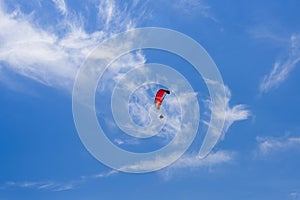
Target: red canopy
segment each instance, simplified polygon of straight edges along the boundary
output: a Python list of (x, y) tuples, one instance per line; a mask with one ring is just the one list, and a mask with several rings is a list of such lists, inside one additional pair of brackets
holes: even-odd
[(163, 101), (166, 94), (170, 94), (170, 91), (169, 90), (161, 89), (157, 91), (156, 96), (154, 101), (156, 104), (156, 108), (159, 109), (160, 109), (160, 107)]

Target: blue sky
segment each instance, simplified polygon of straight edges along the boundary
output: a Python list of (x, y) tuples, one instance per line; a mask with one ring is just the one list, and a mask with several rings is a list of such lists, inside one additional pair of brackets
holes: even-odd
[[(26, 1), (17, 0), (7, 1), (1, 0), (0, 5), (0, 138), (0, 200), (31, 199), (166, 199), (300, 199), (300, 183), (299, 162), (300, 146), (299, 107), (300, 97), (298, 93), (300, 50), (299, 0), (260, 1), (236, 1), (178, 0), (136, 1), (98, 0), (78, 1), (57, 0), (47, 1), (40, 0)], [(138, 174), (119, 172), (106, 166), (93, 157), (81, 142), (74, 123), (72, 109), (72, 90), (77, 71), (92, 50), (111, 35), (134, 28), (152, 26), (173, 29), (189, 36), (203, 46), (215, 62), (222, 76), (226, 90), (222, 105), (226, 108), (226, 119), (222, 136), (215, 147), (205, 159), (199, 160), (196, 154), (199, 150), (208, 127), (207, 123), (211, 114), (222, 115), (217, 108), (209, 107), (209, 95), (205, 83), (185, 61), (165, 52), (147, 50), (133, 52), (119, 59), (104, 75), (97, 88), (96, 102), (97, 116), (109, 139), (121, 148), (131, 151), (140, 152), (152, 151), (162, 147), (174, 138), (174, 131), (180, 120), (176, 96), (172, 94), (165, 99), (166, 118), (172, 121), (157, 137), (146, 139), (134, 139), (126, 134), (115, 124), (110, 108), (110, 94), (120, 77), (134, 66), (154, 62), (168, 65), (183, 74), (195, 91), (200, 108), (201, 118), (197, 135), (188, 151), (177, 161), (170, 166), (158, 171)], [(143, 112), (151, 107), (152, 100), (148, 101), (160, 85), (153, 85), (136, 90), (129, 102), (129, 108), (134, 113), (133, 120), (142, 126), (150, 122)]]

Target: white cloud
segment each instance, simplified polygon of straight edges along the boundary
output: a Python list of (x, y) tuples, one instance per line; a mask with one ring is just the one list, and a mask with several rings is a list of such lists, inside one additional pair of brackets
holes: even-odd
[(118, 171), (114, 170), (110, 170), (110, 171), (102, 173), (101, 173), (91, 176), (92, 177), (96, 179), (108, 177), (114, 175), (118, 173)]
[(124, 143), (124, 141), (118, 138), (114, 139), (114, 142), (119, 145), (125, 144)]
[(67, 7), (65, 1), (63, 0), (52, 0), (55, 5), (60, 12), (64, 15), (67, 14), (68, 10), (67, 12)]
[(259, 88), (260, 92), (263, 93), (269, 92), (272, 89), (276, 88), (286, 80), (293, 69), (299, 64), (300, 58), (300, 35), (292, 35), (290, 38), (290, 46), (287, 58), (285, 59), (276, 61), (270, 73), (265, 76), (262, 81)]
[(142, 172), (150, 172), (163, 167), (161, 166), (168, 166), (168, 164), (178, 156), (178, 152), (171, 152), (173, 153), (169, 153), (167, 156), (161, 155), (159, 155), (155, 157), (152, 157), (147, 160), (139, 161), (131, 164), (125, 165), (120, 168), (121, 171)]
[(160, 174), (165, 178), (168, 179), (172, 178), (173, 175), (178, 172), (184, 172), (187, 170), (195, 170), (208, 169), (209, 172), (212, 172), (215, 167), (224, 165), (229, 164), (234, 162), (236, 155), (236, 153), (231, 151), (216, 151), (218, 152), (211, 153), (206, 157), (204, 159), (200, 159), (198, 155), (188, 154), (190, 155), (185, 155), (179, 159), (174, 163), (170, 166), (162, 170)]
[(264, 156), (271, 155), (272, 153), (285, 151), (291, 149), (299, 148), (300, 142), (300, 137), (257, 137), (258, 147), (258, 155)]
[[(110, 7), (111, 12), (104, 12), (98, 15), (109, 18), (109, 24), (117, 23), (113, 26), (109, 26), (102, 30), (96, 30), (90, 33), (85, 30), (82, 15), (69, 12), (63, 0), (53, 0), (56, 6), (64, 15), (60, 20), (61, 22), (51, 27), (46, 27), (38, 25), (35, 21), (35, 17), (34, 13), (30, 15), (26, 15), (17, 9), (11, 13), (5, 12), (5, 6), (1, 6), (0, 13), (0, 62), (1, 66), (48, 86), (64, 88), (70, 91), (72, 87), (78, 69), (90, 52), (102, 41), (113, 33), (126, 30), (127, 28), (135, 26), (132, 22), (130, 13), (123, 12), (116, 7)], [(110, 0), (108, 4), (114, 4), (114, 1)], [(119, 12), (118, 16), (114, 15)], [(108, 10), (109, 5), (106, 5)]]
[(208, 126), (208, 129), (202, 144), (198, 155), (202, 158), (206, 157), (215, 146), (220, 140), (224, 139), (225, 135), (232, 124), (237, 121), (248, 119), (251, 114), (249, 110), (247, 110), (245, 105), (241, 104), (232, 106), (228, 105), (231, 99), (231, 93), (228, 87), (218, 82), (210, 80), (205, 80), (206, 84), (210, 85), (216, 89), (212, 95), (215, 95), (213, 100), (206, 100), (207, 105), (211, 111), (210, 117), (210, 121), (202, 120), (203, 123)]
[[(248, 119), (251, 115), (251, 114), (250, 110), (248, 110), (246, 105), (242, 104), (238, 104), (236, 105), (230, 106), (231, 95), (231, 91), (228, 87), (224, 85), (225, 95), (226, 96), (219, 96), (214, 104), (211, 104), (210, 100), (207, 100), (207, 102), (211, 111), (211, 116), (212, 114), (214, 118), (219, 119), (225, 119), (220, 139), (224, 139), (225, 134), (234, 122)], [(209, 123), (211, 122), (204, 121), (204, 123), (210, 126), (212, 126), (213, 125)], [(215, 135), (216, 135), (220, 134), (216, 132)]]
[(172, 1), (172, 5), (173, 4), (175, 8), (181, 12), (183, 12), (188, 15), (195, 15), (199, 16), (200, 15), (211, 20), (216, 22), (218, 21), (212, 12), (210, 6), (202, 0), (179, 0), (177, 1)]
[(98, 12), (99, 18), (103, 20), (105, 23), (105, 28), (109, 27), (114, 17), (116, 19), (116, 23), (120, 22), (120, 14), (117, 9), (116, 13), (115, 10), (116, 5), (114, 1), (106, 0), (102, 1), (100, 1), (98, 7)]
[(276, 31), (283, 28), (281, 27), (273, 27), (275, 26), (269, 27), (265, 25), (267, 24), (263, 23), (262, 25), (257, 25), (248, 29), (248, 34), (249, 32), (250, 36), (254, 38), (263, 40), (263, 42), (271, 42), (272, 44), (280, 47), (285, 46), (289, 42), (289, 38), (282, 37), (282, 34), (281, 36), (279, 31)]
[(212, 112), (212, 113), (218, 117), (222, 117), (223, 115), (224, 114), (225, 116), (225, 120), (223, 130), (223, 138), (224, 136), (224, 135), (232, 124), (237, 121), (244, 120), (248, 119), (251, 114), (250, 111), (245, 107), (247, 106), (243, 104), (233, 105), (235, 106), (230, 106), (229, 103), (231, 99), (231, 93), (228, 87), (226, 85), (225, 87), (225, 94), (226, 94), (224, 98), (220, 103), (220, 105), (222, 101), (225, 108), (225, 115), (224, 113), (220, 113), (218, 107), (220, 106), (218, 106), (211, 108)]
[(198, 155), (194, 154), (190, 154), (184, 155), (177, 160), (172, 164), (168, 166), (167, 164), (175, 158), (177, 157), (177, 152), (171, 153), (167, 156), (157, 156), (151, 159), (139, 162), (124, 166), (119, 170), (124, 171), (151, 171), (154, 169), (160, 169), (163, 165), (167, 167), (159, 171), (164, 175), (168, 176), (172, 173), (183, 169), (186, 170), (187, 168), (192, 170), (195, 169), (211, 169), (216, 166), (224, 164), (228, 164), (233, 162), (235, 157), (236, 152), (224, 151), (219, 151), (214, 153), (210, 153), (208, 156), (201, 160)]
[[(145, 7), (147, 3), (147, 1), (137, 1), (135, 0), (127, 4), (122, 5), (121, 3), (116, 3), (116, 1), (112, 0), (101, 0), (97, 6), (98, 10), (98, 19), (101, 23), (100, 22), (100, 26), (103, 26), (103, 30), (114, 30), (118, 32), (123, 31), (127, 29), (134, 28), (136, 23), (138, 19), (141, 19), (146, 16), (147, 10)], [(135, 18), (130, 14), (127, 13), (134, 13)]]
[(218, 151), (208, 155), (207, 157), (203, 159), (199, 159), (196, 155), (188, 155), (184, 156), (174, 163), (171, 167), (178, 168), (189, 168), (208, 167), (220, 164), (228, 163), (233, 161), (235, 153), (234, 152), (226, 151)]
[(23, 181), (19, 182), (13, 181), (9, 181), (0, 186), (0, 191), (3, 190), (11, 189), (16, 190), (21, 189), (42, 190), (57, 192), (76, 189), (76, 188), (85, 183), (95, 180), (109, 177), (118, 173), (117, 171), (113, 170), (109, 170), (109, 171), (87, 176), (82, 176), (79, 178), (75, 180), (65, 181)]
[(289, 195), (291, 199), (292, 200), (299, 200), (300, 198), (300, 192), (294, 191), (292, 193), (291, 191)]
[(62, 191), (71, 190), (75, 188), (76, 187), (76, 183), (72, 181), (66, 183), (62, 183), (50, 181), (29, 181), (19, 182), (9, 181), (11, 182), (6, 182), (4, 185), (0, 186), (1, 191), (2, 190), (11, 189), (26, 189), (41, 190), (58, 191)]

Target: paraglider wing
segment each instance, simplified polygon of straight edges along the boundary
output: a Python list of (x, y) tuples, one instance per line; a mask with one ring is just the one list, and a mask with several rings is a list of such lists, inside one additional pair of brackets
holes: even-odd
[(156, 108), (159, 109), (160, 109), (160, 107), (163, 101), (166, 94), (170, 94), (170, 91), (169, 90), (161, 89), (157, 91), (156, 96), (154, 101), (156, 105)]

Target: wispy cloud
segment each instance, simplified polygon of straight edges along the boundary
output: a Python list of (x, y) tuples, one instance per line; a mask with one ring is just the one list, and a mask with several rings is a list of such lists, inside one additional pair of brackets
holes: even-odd
[(117, 171), (113, 170), (109, 170), (109, 171), (87, 176), (82, 176), (79, 178), (74, 180), (64, 181), (19, 181), (21, 182), (13, 181), (9, 181), (1, 185), (0, 186), (0, 191), (3, 190), (11, 189), (15, 190), (22, 189), (41, 190), (57, 192), (76, 189), (77, 188), (81, 185), (88, 182), (95, 180), (109, 177), (118, 173)]
[[(206, 101), (211, 112), (211, 117), (209, 117), (215, 121), (209, 120), (211, 121), (202, 120), (203, 123), (208, 126), (208, 131), (204, 139), (203, 143), (199, 152), (199, 156), (203, 158), (203, 157), (207, 156), (214, 147), (220, 140), (224, 139), (225, 135), (230, 127), (234, 122), (247, 119), (250, 117), (251, 113), (244, 104), (240, 104), (232, 106), (229, 104), (231, 99), (231, 93), (228, 87), (224, 85), (218, 86), (224, 89), (224, 96), (222, 92), (217, 92), (216, 95), (215, 101), (208, 100)], [(220, 84), (220, 83), (209, 80), (206, 80), (206, 83), (211, 85)]]
[(296, 149), (294, 148), (300, 149), (299, 147), (300, 143), (300, 137), (257, 137), (258, 147), (258, 155), (264, 156), (271, 155), (272, 153), (285, 151), (291, 149)]
[[(102, 23), (100, 23), (103, 28), (104, 31), (109, 30), (117, 30), (117, 32), (119, 32), (125, 29), (127, 29), (134, 28), (138, 20), (140, 20), (144, 18), (147, 12), (147, 10), (145, 7), (147, 3), (147, 1), (136, 1), (134, 0), (127, 4), (117, 3), (116, 1), (112, 0), (103, 0), (98, 2), (100, 3), (97, 5), (98, 11), (98, 20)], [(130, 13), (132, 14), (127, 14)], [(135, 17), (132, 16), (134, 15)]]
[(11, 181), (7, 182), (1, 186), (0, 185), (0, 190), (13, 189), (28, 189), (39, 190), (58, 191), (56, 192), (62, 191), (71, 190), (75, 188), (78, 183), (79, 182), (74, 182), (72, 181), (64, 183), (59, 182), (47, 181), (30, 181), (18, 182)]
[[(251, 115), (251, 113), (249, 109), (247, 109), (247, 106), (243, 104), (239, 104), (231, 106), (230, 103), (231, 97), (231, 93), (230, 89), (226, 86), (224, 86), (225, 92), (225, 96), (218, 99), (218, 103), (216, 104), (212, 104), (212, 106), (210, 106), (211, 112), (214, 117), (218, 119), (222, 119), (225, 115), (225, 119), (223, 127), (222, 135), (221, 139), (224, 139), (225, 134), (234, 122), (248, 119)], [(225, 108), (223, 113), (221, 107)]]
[(272, 89), (276, 88), (286, 80), (293, 69), (299, 64), (300, 58), (300, 35), (293, 34), (290, 38), (290, 46), (288, 51), (288, 55), (286, 59), (279, 60), (275, 62), (273, 67), (270, 73), (264, 76), (263, 80), (260, 84), (259, 89), (261, 93), (266, 93), (270, 91)]
[(32, 19), (17, 10), (10, 14), (6, 13), (1, 8), (0, 13), (1, 18), (0, 27), (0, 37), (2, 42), (0, 46), (0, 58), (1, 62), (9, 66), (10, 69), (18, 73), (48, 85), (49, 84), (58, 81), (49, 79), (55, 79), (65, 77), (64, 83), (67, 80), (76, 73), (76, 69), (73, 68), (64, 49), (56, 44), (58, 38), (54, 34), (48, 33), (40, 28), (36, 27), (32, 21)]
[(91, 178), (97, 178), (95, 179), (99, 178), (103, 178), (108, 177), (114, 175), (118, 173), (118, 171), (114, 170), (110, 170), (110, 171), (102, 173), (101, 173), (91, 176)]
[(184, 156), (173, 164), (173, 165), (169, 167), (173, 168), (193, 168), (204, 167), (208, 167), (220, 164), (228, 163), (233, 161), (235, 156), (235, 153), (230, 151), (219, 151), (209, 154), (205, 159), (201, 159), (197, 158), (197, 155), (188, 155)]
[(176, 173), (189, 170), (193, 171), (196, 170), (207, 170), (213, 173), (213, 169), (218, 166), (227, 165), (234, 162), (236, 156), (236, 152), (228, 151), (216, 151), (218, 152), (211, 153), (206, 157), (203, 159), (199, 159), (198, 155), (190, 154), (185, 155), (175, 162), (175, 163), (168, 167), (162, 170), (159, 174), (163, 176), (164, 178), (169, 179)]
[(5, 5), (3, 1), (0, 10), (0, 40), (2, 41), (0, 45), (0, 62), (1, 66), (41, 83), (50, 86), (64, 88), (71, 90), (78, 69), (90, 52), (106, 38), (112, 34), (120, 31), (124, 31), (131, 27), (134, 27), (133, 18), (130, 13), (127, 13), (115, 6), (110, 6), (115, 4), (113, 0), (104, 2), (108, 2), (100, 8), (107, 10), (98, 14), (107, 20), (107, 25), (105, 29), (97, 29), (92, 32), (85, 31), (84, 21), (81, 14), (76, 13), (69, 11), (64, 0), (53, 0), (55, 7), (64, 15), (59, 19), (60, 23), (47, 27), (40, 25), (36, 22), (34, 13), (30, 15), (26, 15), (18, 9), (10, 13), (5, 10)]
[(210, 6), (202, 0), (179, 0), (177, 1), (172, 1), (172, 3), (176, 9), (180, 11), (181, 13), (183, 12), (188, 15), (195, 15), (199, 16), (200, 15), (216, 22), (218, 21), (217, 19), (212, 12)]
[(67, 12), (67, 7), (65, 1), (63, 0), (52, 0), (55, 5), (57, 8), (61, 13), (62, 14), (64, 15), (67, 14), (68, 10)]
[[(188, 169), (211, 168), (218, 165), (232, 162), (234, 160), (235, 154), (234, 152), (226, 151), (220, 151), (213, 153), (209, 154), (206, 158), (202, 159), (201, 159), (196, 155), (192, 154), (183, 156), (174, 163), (161, 171), (164, 174), (170, 175), (171, 172), (175, 172), (175, 171), (183, 169)], [(164, 165), (164, 163), (168, 163), (168, 160), (172, 160), (172, 156), (176, 155), (174, 154), (169, 157), (158, 157), (154, 160), (147, 162), (143, 162), (136, 164), (125, 166), (124, 165), (124, 169), (133, 169), (137, 171), (141, 170), (150, 169), (154, 169)]]
[[(99, 1), (98, 8), (98, 17), (100, 21), (104, 22), (104, 30), (106, 30), (112, 28), (112, 26), (119, 26), (117, 25), (123, 23), (124, 20), (127, 21), (127, 28), (131, 28), (132, 25), (133, 27), (133, 21), (129, 18), (128, 17), (130, 16), (124, 16), (123, 11), (119, 8), (115, 1), (107, 0), (102, 0), (104, 1)], [(125, 9), (127, 8), (122, 8)]]
[(274, 45), (279, 45), (280, 47), (285, 46), (289, 42), (289, 38), (284, 37), (281, 35), (279, 30), (282, 30), (282, 27), (276, 26), (275, 28), (274, 26), (270, 27), (266, 26), (265, 22), (261, 25), (257, 25), (248, 29), (248, 31), (247, 31), (250, 36), (256, 39), (259, 39), (264, 41), (265, 42), (271, 42), (273, 46)]
[(292, 191), (292, 193), (291, 191), (289, 195), (291, 199), (292, 200), (299, 200), (300, 198), (300, 192), (296, 191)]

